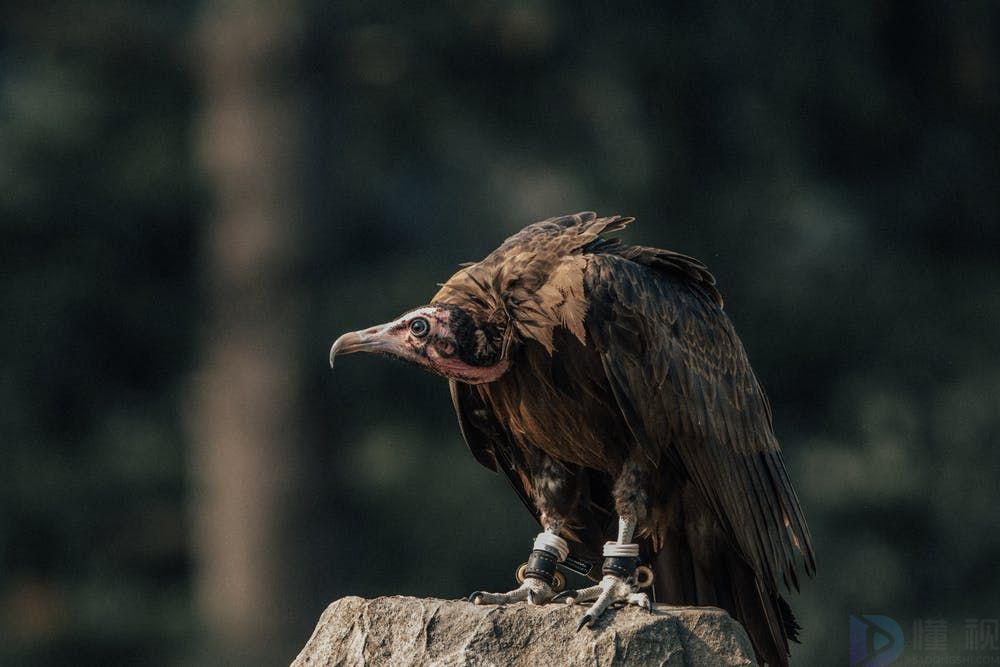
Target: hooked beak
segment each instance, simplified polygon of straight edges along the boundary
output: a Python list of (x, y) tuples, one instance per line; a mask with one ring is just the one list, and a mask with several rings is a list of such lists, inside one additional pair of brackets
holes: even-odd
[(329, 359), (331, 369), (334, 365), (335, 357), (341, 354), (349, 354), (359, 352), (372, 352), (384, 350), (387, 346), (385, 340), (381, 335), (385, 332), (389, 325), (380, 325), (365, 330), (347, 333), (339, 337), (333, 344), (330, 350)]

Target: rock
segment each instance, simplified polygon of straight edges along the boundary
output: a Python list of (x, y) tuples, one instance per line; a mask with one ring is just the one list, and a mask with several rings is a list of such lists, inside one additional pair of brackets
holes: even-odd
[(653, 665), (668, 666), (754, 666), (753, 651), (744, 630), (725, 612), (717, 608), (656, 606), (652, 614), (634, 607), (608, 611), (594, 629), (575, 630), (585, 607), (560, 604), (534, 606), (523, 603), (501, 606), (478, 606), (467, 602), (394, 596), (369, 600), (351, 596), (333, 602), (323, 613), (309, 641), (293, 663), (293, 667), (416, 665), (431, 667), (478, 666), (592, 665), (597, 666)]

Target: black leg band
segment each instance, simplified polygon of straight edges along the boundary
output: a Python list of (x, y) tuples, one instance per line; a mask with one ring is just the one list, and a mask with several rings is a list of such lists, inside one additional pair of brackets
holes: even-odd
[(552, 584), (555, 575), (557, 563), (557, 556), (545, 550), (537, 549), (532, 551), (527, 563), (524, 576), (539, 579), (550, 585)]
[(631, 577), (635, 572), (637, 565), (637, 557), (631, 556), (610, 556), (605, 558), (602, 569), (602, 573), (606, 575), (615, 575), (623, 579)]

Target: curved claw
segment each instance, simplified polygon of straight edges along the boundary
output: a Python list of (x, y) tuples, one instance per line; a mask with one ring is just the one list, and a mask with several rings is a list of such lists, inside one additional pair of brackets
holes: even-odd
[(469, 595), (467, 599), (468, 602), (478, 605), (481, 604), (481, 598), (485, 595), (485, 591), (475, 591)]
[(554, 596), (551, 601), (556, 603), (560, 602), (564, 602), (567, 604), (574, 604), (579, 593), (579, 591), (575, 589), (568, 589), (561, 592)]
[(631, 586), (619, 577), (612, 575), (606, 575), (598, 585), (583, 590), (578, 592), (577, 601), (588, 600), (593, 600), (593, 604), (588, 609), (580, 627), (585, 623), (591, 627), (609, 608), (616, 609), (623, 606), (632, 605), (643, 607), (650, 611), (650, 601), (647, 594), (634, 592)]
[(585, 626), (590, 627), (594, 619), (590, 613), (586, 613), (581, 619), (576, 629), (577, 633)]

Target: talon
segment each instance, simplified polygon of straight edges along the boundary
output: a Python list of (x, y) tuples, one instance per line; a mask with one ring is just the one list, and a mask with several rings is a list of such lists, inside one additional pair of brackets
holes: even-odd
[(560, 602), (564, 601), (568, 604), (574, 604), (578, 593), (577, 589), (568, 589), (559, 593), (552, 598), (551, 602)]
[(589, 627), (593, 620), (593, 617), (588, 613), (583, 616), (580, 621), (577, 627), (576, 631), (578, 632), (585, 626)]
[(528, 603), (531, 605), (535, 605), (539, 603), (536, 603), (534, 595), (534, 591), (533, 591), (529, 589), (527, 593)]
[(470, 594), (468, 598), (468, 602), (477, 605), (481, 605), (481, 598), (484, 594), (484, 591), (476, 591)]

